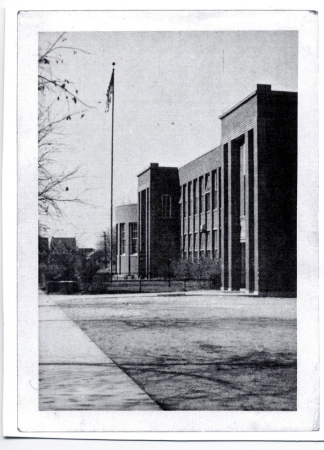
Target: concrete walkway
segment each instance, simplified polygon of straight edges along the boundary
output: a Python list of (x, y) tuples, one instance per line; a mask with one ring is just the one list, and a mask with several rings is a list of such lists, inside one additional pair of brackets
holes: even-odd
[(98, 347), (77, 325), (66, 316), (61, 308), (55, 304), (55, 299), (40, 292), (39, 299), (39, 410), (160, 410), (159, 406), (124, 372), (110, 359)]

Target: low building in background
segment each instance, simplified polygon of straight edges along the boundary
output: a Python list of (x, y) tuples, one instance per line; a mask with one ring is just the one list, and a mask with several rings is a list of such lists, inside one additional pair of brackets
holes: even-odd
[(76, 271), (76, 265), (77, 249), (76, 238), (52, 237), (50, 243), (49, 268), (49, 278), (53, 280), (74, 280), (76, 277), (75, 269)]
[(43, 237), (39, 236), (38, 239), (38, 280), (39, 286), (43, 288), (47, 286), (46, 285), (48, 275), (49, 257), (50, 251), (49, 244), (49, 240), (47, 237)]
[(132, 276), (138, 276), (138, 211), (137, 204), (130, 204), (126, 205), (117, 206), (115, 213), (116, 213), (116, 234), (117, 248), (116, 252), (117, 264), (117, 275)]

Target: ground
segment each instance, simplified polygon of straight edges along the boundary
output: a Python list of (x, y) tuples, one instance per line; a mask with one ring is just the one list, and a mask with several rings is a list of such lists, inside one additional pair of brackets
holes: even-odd
[[(297, 410), (297, 368), (296, 299), (263, 298), (205, 293), (181, 294), (85, 297), (52, 296), (64, 314), (76, 324), (110, 360), (133, 380), (162, 410)], [(46, 392), (47, 398), (50, 390), (45, 388), (47, 374), (42, 369), (40, 381), (40, 392)], [(104, 382), (104, 365), (92, 373), (91, 377), (99, 377)], [(64, 371), (60, 370), (61, 387), (64, 388)], [(60, 395), (57, 387), (50, 395)], [(40, 331), (40, 343), (43, 336)]]

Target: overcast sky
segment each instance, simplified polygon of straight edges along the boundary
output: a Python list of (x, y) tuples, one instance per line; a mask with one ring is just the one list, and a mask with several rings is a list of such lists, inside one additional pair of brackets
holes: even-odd
[[(64, 54), (64, 64), (54, 67), (58, 75), (73, 81), (82, 99), (95, 107), (86, 113), (83, 119), (73, 117), (71, 121), (67, 121), (64, 132), (65, 148), (58, 157), (58, 164), (68, 169), (82, 164), (83, 177), (68, 186), (72, 196), (89, 187), (84, 199), (97, 208), (68, 204), (64, 210), (68, 218), (53, 222), (49, 221), (48, 236), (77, 237), (79, 246), (95, 246), (99, 237), (110, 225), (110, 162), (111, 140), (111, 112), (105, 114), (105, 100), (112, 69), (112, 62), (116, 62), (115, 79), (114, 165), (114, 205), (137, 202), (137, 175), (152, 162), (157, 162), (161, 165), (180, 167), (195, 158), (218, 146), (220, 142), (220, 115), (256, 89), (256, 84), (271, 84), (273, 90), (297, 91), (298, 41), (298, 32), (226, 32), (198, 31), (182, 32), (165, 32), (83, 32), (67, 33), (64, 44), (80, 48), (90, 53)], [(54, 40), (60, 35), (55, 33), (39, 33), (41, 47)]]

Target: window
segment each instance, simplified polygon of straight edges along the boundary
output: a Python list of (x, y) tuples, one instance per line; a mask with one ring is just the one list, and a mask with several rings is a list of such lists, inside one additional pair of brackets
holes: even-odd
[(167, 194), (168, 195), (162, 195), (162, 217), (166, 218), (170, 218), (171, 216), (171, 195)]
[(204, 210), (204, 203), (203, 198), (204, 200), (203, 182), (203, 177), (200, 177), (199, 180), (199, 210), (201, 214)]
[(187, 198), (186, 193), (187, 195), (186, 186), (187, 185), (183, 185), (183, 218), (187, 217), (186, 216), (187, 208)]
[(185, 257), (185, 253), (187, 249), (187, 237), (185, 234), (183, 237), (183, 253)]
[(205, 233), (200, 233), (199, 237), (200, 235), (199, 249), (202, 251), (206, 250), (205, 249)]
[(205, 234), (205, 243), (207, 250), (210, 250), (210, 232), (207, 231)]
[(218, 208), (218, 176), (217, 171), (216, 169), (213, 173), (213, 208), (214, 210)]
[(206, 174), (205, 177), (205, 210), (206, 212), (210, 211), (210, 174)]
[(240, 172), (241, 174), (241, 212), (241, 216), (245, 216), (246, 212), (246, 176), (245, 163), (246, 165), (245, 156), (245, 144), (240, 145), (240, 156), (241, 162), (240, 160), (241, 168)]
[(193, 244), (194, 248), (194, 251), (197, 251), (198, 249), (198, 233), (194, 233), (194, 240)]
[(189, 234), (188, 237), (188, 247), (189, 251), (192, 251), (192, 234)]
[(193, 214), (197, 214), (198, 198), (198, 191), (197, 180), (194, 180), (193, 185)]
[(213, 230), (213, 256), (214, 258), (218, 258), (218, 230)]
[(137, 246), (138, 236), (137, 223), (131, 223), (129, 224), (130, 230), (130, 253), (132, 254), (136, 254), (137, 252)]
[(125, 228), (125, 224), (123, 223), (124, 224), (120, 224), (120, 254), (125, 254), (126, 250), (126, 243)]
[(191, 197), (191, 193), (192, 183), (190, 183), (192, 182), (188, 183), (188, 216), (191, 216), (191, 201), (192, 201)]

